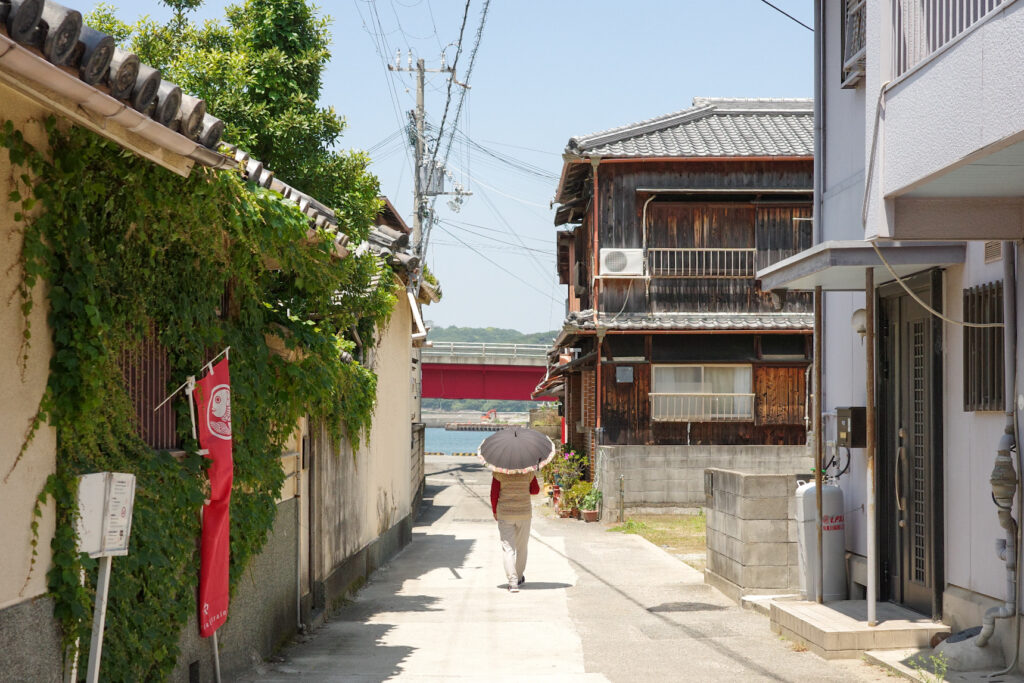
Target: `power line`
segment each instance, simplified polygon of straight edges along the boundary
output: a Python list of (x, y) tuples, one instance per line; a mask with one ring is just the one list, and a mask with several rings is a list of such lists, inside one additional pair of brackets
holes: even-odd
[[(508, 233), (504, 230), (501, 230), (473, 223), (452, 219), (442, 219), (451, 224), (455, 224), (459, 226), (467, 226), (481, 230), (497, 233), (503, 235)], [(550, 239), (527, 236), (527, 237), (522, 238), (539, 242), (550, 243)]]
[[(469, 63), (464, 79), (464, 83), (468, 84), (470, 80), (484, 29), (489, 8), (490, 0), (484, 0), (484, 5), (481, 11), (481, 17), (470, 56)], [(454, 119), (453, 132), (446, 147), (443, 163), (447, 163), (450, 153), (452, 142), (454, 138), (454, 130), (457, 126), (466, 95), (466, 87), (461, 92)]]
[(814, 31), (814, 29), (788, 13), (778, 7), (767, 0), (759, 0), (764, 4), (768, 6), (787, 17), (801, 26), (812, 32)]
[(444, 223), (456, 229), (461, 230), (475, 236), (504, 245), (510, 246), (530, 252), (544, 254), (550, 256), (554, 256), (555, 252), (553, 251), (527, 247), (521, 244), (506, 241), (487, 235), (479, 233), (464, 227), (459, 226), (445, 219), (440, 219), (440, 222)]
[(512, 277), (524, 285), (546, 297), (555, 300), (556, 303), (563, 303), (537, 287), (528, 282), (517, 274), (507, 269), (499, 263), (490, 258), (449, 231), (439, 224), (438, 226), (441, 230), (468, 248), (482, 258)]
[(448, 82), (445, 106), (443, 112), (440, 125), (438, 129), (438, 137), (435, 143), (435, 147), (431, 156), (431, 175), (433, 171), (433, 164), (436, 160), (442, 137), (451, 99), (451, 90), (453, 82), (455, 79), (457, 64), (463, 48), (462, 43), (471, 2), (471, 0), (466, 0), (466, 3), (463, 16), (458, 39), (456, 45), (456, 53), (451, 66), (451, 72)]

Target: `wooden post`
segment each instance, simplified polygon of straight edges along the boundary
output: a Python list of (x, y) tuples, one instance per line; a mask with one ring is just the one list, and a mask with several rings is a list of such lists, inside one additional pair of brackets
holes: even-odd
[(867, 563), (867, 586), (866, 590), (867, 620), (869, 626), (876, 626), (877, 565), (875, 465), (876, 415), (875, 394), (875, 301), (873, 267), (868, 267), (865, 271), (865, 303), (866, 321), (865, 348), (866, 366), (865, 370), (866, 380), (866, 440), (865, 449), (866, 465), (867, 517), (866, 521)]
[(815, 599), (818, 604), (823, 603), (823, 556), (822, 489), (823, 484), (822, 469), (823, 465), (822, 432), (822, 347), (822, 288), (819, 284), (814, 291), (814, 338), (813, 381), (814, 403), (813, 426), (814, 433), (816, 518), (817, 530), (817, 557)]

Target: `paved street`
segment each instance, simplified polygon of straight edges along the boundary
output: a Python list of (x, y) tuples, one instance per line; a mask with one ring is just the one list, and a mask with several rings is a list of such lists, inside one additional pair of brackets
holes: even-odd
[(516, 681), (525, 679), (551, 681), (861, 681), (892, 680), (882, 671), (858, 660), (827, 662), (807, 652), (799, 652), (770, 632), (768, 618), (740, 608), (703, 582), (701, 574), (640, 537), (608, 532), (605, 525), (553, 518), (538, 495), (524, 589), (516, 595), (505, 591), (495, 524), (487, 502), (490, 475), (469, 458), (434, 456), (427, 458), (428, 477), (424, 506), (411, 544), (375, 575), (350, 604), (308, 639), (283, 651), (283, 662), (265, 664), (241, 681)]

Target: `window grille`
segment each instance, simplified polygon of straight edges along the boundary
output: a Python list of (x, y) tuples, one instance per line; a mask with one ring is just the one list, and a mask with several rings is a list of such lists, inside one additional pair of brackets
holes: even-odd
[(171, 375), (170, 365), (166, 349), (159, 343), (155, 331), (152, 327), (138, 348), (124, 352), (119, 363), (129, 396), (135, 410), (140, 436), (147, 445), (157, 450), (176, 449), (180, 446), (176, 430), (176, 412), (174, 402), (169, 402), (154, 413), (154, 409), (167, 394)]
[(652, 391), (650, 395), (652, 421), (673, 422), (743, 421), (753, 421), (752, 368), (748, 365), (655, 365), (653, 369)]
[[(1001, 411), (1005, 409), (1004, 385), (1003, 328), (981, 328), (963, 327), (963, 386), (964, 394), (963, 411)], [(994, 323), (1003, 322), (1003, 291), (1001, 281), (965, 289), (963, 293), (964, 321), (977, 323)]]

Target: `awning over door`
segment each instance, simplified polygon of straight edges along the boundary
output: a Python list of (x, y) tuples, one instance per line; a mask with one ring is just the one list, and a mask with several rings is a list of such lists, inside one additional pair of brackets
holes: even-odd
[[(867, 268), (873, 268), (875, 287), (894, 279), (888, 268), (884, 265), (870, 242), (859, 240), (823, 242), (756, 272), (762, 291), (785, 289), (790, 290), (811, 290), (820, 285), (824, 291), (863, 291), (865, 286), (865, 272)], [(964, 242), (878, 242), (878, 247), (886, 261), (900, 278), (931, 268), (963, 264), (966, 248)]]

